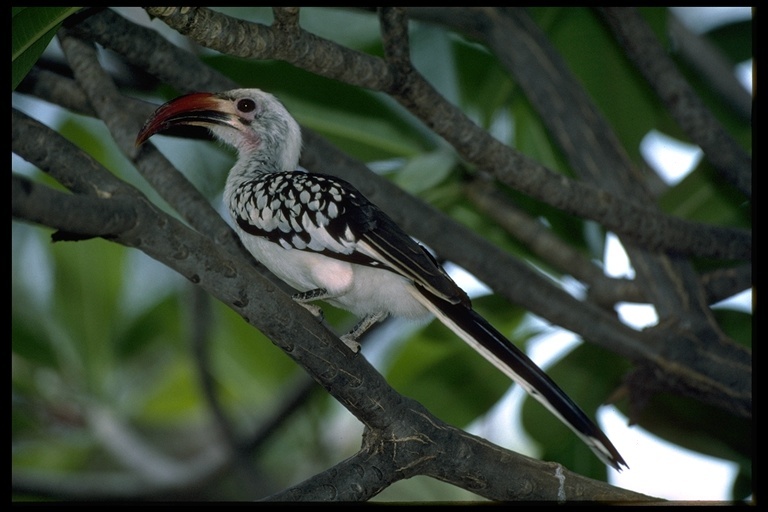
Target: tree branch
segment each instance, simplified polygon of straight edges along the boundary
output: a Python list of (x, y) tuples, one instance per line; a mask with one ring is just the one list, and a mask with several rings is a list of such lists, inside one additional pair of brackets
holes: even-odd
[(296, 31), (286, 31), (278, 19), (275, 27), (267, 27), (261, 24), (242, 21), (204, 8), (190, 7), (147, 7), (149, 15), (161, 19), (167, 24), (201, 45), (233, 56), (251, 59), (278, 59), (290, 62), (303, 69), (346, 83), (376, 90), (382, 90), (388, 88), (391, 78), (382, 61), (341, 46), (302, 30)]
[[(276, 290), (246, 262), (231, 255), (209, 239), (186, 227), (157, 209), (144, 199), (135, 205), (139, 221), (130, 230), (114, 235), (114, 241), (129, 247), (135, 247), (180, 273), (229, 306), (266, 335), (306, 370), (345, 407), (370, 429), (379, 432), (383, 439), (408, 437), (415, 430), (428, 438), (437, 437), (440, 432), (449, 432), (448, 446), (462, 446), (466, 435), (449, 427), (429, 414), (422, 406), (396, 393), (361, 355), (354, 355), (333, 335), (318, 325), (308, 311), (294, 312), (291, 298)], [(441, 456), (442, 479), (462, 484), (466, 488), (491, 499), (498, 499), (500, 492), (508, 492), (494, 486), (481, 489), (474, 488), (461, 478), (461, 470), (448, 467), (455, 466), (454, 453)], [(413, 462), (435, 455), (417, 450), (421, 443), (416, 443), (414, 450), (400, 453), (403, 457), (400, 467), (414, 467)], [(44, 132), (50, 143), (63, 146), (72, 145), (50, 129), (35, 123), (29, 123), (29, 130)], [(510, 477), (518, 470), (507, 462), (520, 457), (499, 448), (493, 448), (505, 452), (504, 469)], [(537, 490), (529, 499), (546, 499), (559, 484), (554, 482), (550, 488)], [(550, 472), (550, 463), (532, 462), (544, 476)], [(110, 174), (92, 161), (90, 165), (99, 174)], [(392, 481), (406, 476), (402, 472), (384, 477)], [(519, 478), (526, 480), (532, 477), (528, 466)], [(372, 489), (359, 497), (366, 498), (375, 495)], [(350, 494), (340, 493), (337, 499), (347, 499)], [(604, 491), (605, 484), (599, 484), (598, 488)], [(91, 160), (81, 153), (81, 159)], [(136, 190), (135, 197), (143, 197)]]
[(706, 37), (694, 33), (685, 26), (674, 14), (670, 13), (668, 23), (670, 37), (675, 49), (684, 61), (692, 66), (705, 80), (712, 88), (724, 103), (731, 106), (732, 110), (743, 120), (748, 121), (752, 120), (752, 96), (737, 78), (733, 72), (733, 63), (729, 61), (720, 49), (710, 42)]
[(127, 230), (134, 226), (137, 221), (136, 213), (132, 206), (132, 201), (124, 197), (120, 197), (111, 199), (67, 194), (62, 193), (23, 177), (12, 174), (12, 216), (58, 229), (70, 236), (78, 235), (83, 237), (102, 236), (108, 237)]
[[(418, 475), (427, 475), (496, 501), (538, 501), (557, 502), (588, 501), (652, 501), (656, 499), (589, 479), (569, 471), (558, 464), (546, 463), (504, 450), (486, 441), (436, 421), (422, 410), (412, 408), (411, 404), (404, 402), (391, 415), (404, 420), (395, 422), (390, 429), (382, 430), (370, 429), (365, 432), (363, 446), (358, 453), (324, 472), (268, 498), (272, 501), (356, 501), (374, 496), (396, 481)], [(487, 461), (498, 460), (506, 469), (502, 471), (489, 471)], [(444, 463), (451, 460), (450, 467)]]
[[(146, 178), (195, 230), (190, 229), (153, 206), (142, 194), (122, 182), (49, 129), (19, 113), (13, 112), (13, 149), (73, 191), (75, 195), (58, 192), (21, 177), (12, 176), (12, 216), (89, 236), (106, 236), (123, 245), (138, 248), (183, 275), (237, 312), (287, 353), (367, 427), (363, 447), (354, 457), (272, 498), (366, 499), (398, 480), (423, 473), (493, 499), (643, 499), (565, 472), (559, 466), (533, 461), (494, 446), (440, 422), (419, 405), (393, 391), (361, 356), (354, 356), (276, 285), (255, 271), (230, 229), (202, 196), (150, 144), (136, 151), (132, 140), (152, 106), (122, 96), (97, 61), (90, 39), (127, 54), (134, 64), (152, 69), (178, 90), (226, 90), (236, 85), (147, 29), (139, 28), (106, 10), (61, 33), (61, 41), (79, 84), (40, 71), (27, 84), (37, 92), (54, 97), (59, 93), (50, 83), (66, 84), (71, 97), (57, 99), (104, 121), (123, 152), (133, 160)], [(402, 9), (386, 8), (380, 12), (386, 60), (359, 54), (301, 30), (296, 8), (276, 8), (273, 27), (244, 23), (203, 9), (149, 8), (200, 39), (255, 58), (279, 58), (324, 75), (389, 92), (456, 147), (465, 159), (521, 190), (568, 211), (588, 211), (608, 225), (624, 225), (620, 233), (648, 248), (720, 257), (750, 259), (751, 235), (745, 231), (694, 224), (665, 216), (640, 201), (626, 201), (626, 190), (619, 186), (609, 194), (596, 187), (562, 177), (497, 142), (436, 93), (409, 63), (406, 20)], [(688, 325), (686, 316), (641, 334), (633, 331), (593, 304), (577, 301), (477, 235), (386, 181), (305, 129), (306, 150), (301, 163), (312, 170), (329, 171), (352, 182), (412, 233), (449, 259), (466, 267), (504, 296), (634, 361), (639, 369), (632, 378), (678, 391), (743, 415), (751, 414), (751, 352), (735, 347), (705, 322)], [(667, 269), (652, 265), (638, 267), (656, 287), (655, 294), (669, 312), (681, 309), (674, 301), (690, 298), (692, 315), (699, 314), (713, 292), (705, 294), (698, 277), (690, 271), (678, 276), (686, 296), (669, 299), (658, 273), (679, 267), (680, 259), (659, 257)], [(750, 283), (751, 268), (746, 265), (710, 274), (708, 278), (731, 289)], [(583, 267), (583, 278), (602, 284), (605, 276)], [(622, 175), (630, 170), (619, 164), (597, 169)], [(209, 21), (217, 25), (218, 40), (206, 26)], [(629, 292), (648, 297), (646, 288)], [(94, 212), (113, 220), (106, 224)]]
[[(312, 72), (350, 84), (389, 92), (429, 127), (454, 146), (462, 157), (480, 170), (491, 174), (511, 187), (568, 213), (600, 222), (614, 232), (628, 236), (636, 243), (652, 251), (668, 251), (676, 253), (717, 258), (750, 260), (751, 256), (751, 237), (749, 231), (698, 224), (655, 213), (642, 205), (617, 197), (595, 187), (571, 180), (554, 172), (499, 142), (481, 129), (459, 110), (447, 102), (414, 70), (408, 72), (408, 84), (397, 87), (408, 94), (402, 95), (388, 89), (394, 81), (388, 68), (375, 58), (345, 53), (343, 48), (302, 31), (294, 42), (283, 39), (286, 33), (277, 33), (262, 25), (233, 19), (203, 8), (147, 8), (149, 12), (200, 44), (235, 56), (264, 59), (281, 59)], [(318, 45), (316, 51), (298, 51), (297, 48), (306, 48), (309, 40)], [(352, 65), (358, 66), (353, 78), (346, 78), (345, 71)], [(214, 30), (207, 29), (198, 23), (213, 23)], [(348, 62), (343, 56), (350, 55)]]
[(676, 67), (658, 41), (650, 28), (634, 8), (605, 8), (601, 9), (604, 19), (628, 55), (664, 103), (671, 115), (693, 142), (700, 146), (707, 158), (721, 174), (747, 197), (751, 197), (752, 166), (750, 157), (736, 142), (704, 104)]
[[(465, 227), (399, 189), (388, 181), (371, 173), (368, 168), (348, 157), (311, 131), (304, 130), (305, 149), (302, 156), (302, 165), (313, 170), (334, 174), (353, 183), (368, 197), (380, 205), (409, 232), (432, 247), (445, 257), (465, 267), (513, 302), (524, 304), (535, 313), (633, 359), (647, 359), (642, 343), (637, 340), (637, 334), (597, 308), (584, 312), (584, 305), (550, 283), (517, 260), (502, 252)], [(187, 62), (184, 58), (158, 57), (163, 50), (174, 54), (183, 52), (177, 48), (159, 43), (159, 47), (151, 58), (172, 62)], [(97, 41), (107, 45), (113, 40), (100, 32)], [(498, 273), (496, 268), (507, 268), (510, 272)], [(468, 242), (463, 244), (455, 244), (457, 238)], [(194, 66), (206, 67), (196, 60)], [(143, 63), (134, 61), (137, 66)], [(115, 51), (123, 49), (112, 47)], [(141, 34), (145, 39), (150, 36)]]
[[(364, 193), (382, 205), (398, 205), (399, 212), (395, 212), (395, 218), (416, 236), (424, 240), (446, 257), (460, 264), (491, 284), (499, 283), (493, 287), (512, 300), (524, 304), (533, 311), (546, 317), (556, 323), (574, 331), (633, 360), (643, 360), (654, 365), (667, 366), (662, 357), (649, 349), (650, 345), (638, 341), (639, 334), (623, 326), (612, 317), (599, 309), (573, 299), (531, 272), (528, 268), (502, 253), (470, 231), (451, 221), (444, 219), (433, 210), (409, 197), (384, 180), (377, 181), (365, 168), (349, 163), (345, 156), (339, 154), (312, 134), (305, 137), (309, 151), (305, 152), (303, 161), (309, 168), (325, 170), (330, 168), (337, 174), (358, 185)], [(386, 201), (377, 200), (375, 190), (386, 190)], [(454, 244), (455, 236), (472, 243)], [(508, 268), (510, 272), (499, 275), (495, 268)], [(403, 219), (404, 205), (409, 205), (408, 218)], [(434, 229), (438, 222), (447, 222), (444, 229)], [(347, 172), (360, 173), (358, 179), (346, 176)], [(320, 157), (316, 165), (311, 161), (312, 155)], [(433, 219), (426, 223), (422, 222), (416, 223), (414, 219)], [(371, 187), (374, 183), (376, 188), (371, 192)]]
[[(471, 9), (471, 15), (456, 17), (439, 10), (420, 11), (484, 41), (516, 78), (571, 163), (573, 170), (589, 182), (598, 183), (615, 193), (610, 198), (622, 198), (629, 203), (634, 197), (648, 204), (648, 210), (656, 209), (637, 177), (633, 175), (633, 166), (611, 129), (541, 32), (521, 9)], [(751, 354), (722, 333), (708, 308), (701, 283), (692, 266), (678, 255), (653, 254), (652, 248), (635, 240), (624, 231), (618, 231), (639, 276), (635, 283), (643, 289), (643, 293), (654, 305), (663, 325), (681, 322), (692, 326), (693, 336), (685, 341), (689, 349), (685, 351), (673, 349), (678, 343), (651, 343), (660, 350), (659, 356), (669, 362), (675, 361), (688, 369), (699, 368), (700, 376), (713, 375), (711, 362), (735, 357), (750, 376)], [(679, 389), (685, 393), (695, 393), (698, 397), (731, 409), (739, 414), (751, 415), (751, 387), (747, 378), (734, 388), (724, 382), (730, 378), (723, 372), (716, 380), (725, 385), (717, 392), (706, 379), (693, 378)], [(698, 238), (698, 243), (713, 243), (712, 239), (689, 231), (678, 235)], [(646, 378), (653, 378), (654, 372), (645, 372)], [(671, 381), (666, 381), (662, 387), (673, 385)], [(670, 337), (679, 336), (671, 330)], [(732, 401), (733, 393), (740, 398)]]

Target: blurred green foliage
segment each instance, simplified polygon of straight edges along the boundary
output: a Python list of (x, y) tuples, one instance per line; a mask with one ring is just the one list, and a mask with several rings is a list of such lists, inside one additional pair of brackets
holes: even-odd
[[(50, 229), (12, 223), (12, 467), (16, 469), (72, 473), (121, 468), (89, 423), (88, 407), (102, 406), (120, 421), (144, 433), (152, 449), (181, 456), (191, 449), (179, 441), (216, 435), (192, 351), (193, 325), (189, 283), (140, 253), (102, 240), (49, 244)], [(549, 269), (466, 202), (459, 185), (467, 171), (451, 149), (388, 97), (315, 76), (281, 62), (254, 62), (203, 52), (207, 63), (248, 87), (257, 87), (277, 93), (299, 120), (357, 158), (385, 170), (401, 187), (427, 200), (502, 247), (531, 259), (530, 264)], [(439, 27), (412, 20), (412, 59), (433, 85), (496, 136), (553, 169), (569, 172), (539, 119), (510, 76), (484, 47)], [(611, 123), (633, 159), (640, 161), (639, 142), (651, 128), (682, 138), (661, 105), (621, 53), (594, 13), (586, 9), (537, 8), (530, 11)], [(441, 418), (463, 428), (482, 415), (507, 391), (508, 380), (438, 324), (415, 328), (411, 336), (384, 351), (380, 365), (395, 389), (418, 400)], [(226, 307), (211, 301), (207, 346), (215, 390), (239, 434), (246, 437), (270, 416), (301, 374), (288, 357)], [(323, 393), (315, 393), (300, 414), (286, 421), (254, 464), (271, 477), (263, 492), (274, 492), (324, 469), (358, 449), (360, 425)], [(721, 225), (750, 226), (749, 209), (702, 164), (662, 198), (661, 205), (674, 215)], [(554, 378), (585, 410), (594, 411), (618, 385), (629, 364), (591, 345), (581, 345), (552, 368)], [(544, 451), (541, 455), (586, 475), (605, 478), (605, 469), (579, 440), (529, 399), (523, 411), (524, 425)], [(304, 28), (365, 53), (381, 54), (378, 24), (373, 12), (308, 7), (300, 12)], [(13, 88), (45, 47), (60, 21), (75, 10), (13, 9)], [(734, 444), (713, 441), (722, 433), (709, 429), (689, 435), (706, 408), (669, 406), (653, 420), (658, 432), (688, 448), (737, 460), (748, 471), (749, 462)], [(213, 144), (168, 141), (157, 145), (215, 201), (232, 157)], [(113, 146), (102, 125), (65, 112), (56, 112), (54, 127), (97, 158), (113, 172), (155, 197)], [(528, 199), (512, 195), (532, 216), (545, 218), (555, 233), (597, 261), (603, 259), (602, 245), (589, 244), (586, 223)], [(479, 310), (521, 347), (535, 334), (525, 312), (493, 296), (474, 299)], [(751, 56), (751, 22), (719, 28), (712, 39), (735, 60)], [(729, 333), (748, 345), (751, 340), (751, 315), (723, 310), (719, 314)], [(746, 144), (751, 144), (751, 126), (724, 113), (728, 129)], [(269, 23), (269, 8), (221, 9), (235, 16)], [(200, 494), (220, 499), (242, 499), (219, 480)], [(644, 9), (643, 14), (663, 34), (668, 10)], [(436, 494), (454, 499), (477, 499), (471, 494), (443, 489)], [(328, 317), (340, 326), (353, 320), (333, 310)], [(41, 179), (41, 173), (14, 162), (14, 168)], [(737, 422), (733, 432), (743, 432), (744, 424)], [(397, 500), (409, 494), (389, 491)], [(710, 100), (710, 93), (694, 82)]]

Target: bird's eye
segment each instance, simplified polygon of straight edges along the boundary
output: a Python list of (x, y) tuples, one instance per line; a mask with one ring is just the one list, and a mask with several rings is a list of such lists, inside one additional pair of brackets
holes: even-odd
[(247, 99), (242, 99), (237, 102), (237, 107), (239, 111), (246, 113), (253, 111), (256, 107), (256, 104), (254, 100), (249, 98), (245, 98)]

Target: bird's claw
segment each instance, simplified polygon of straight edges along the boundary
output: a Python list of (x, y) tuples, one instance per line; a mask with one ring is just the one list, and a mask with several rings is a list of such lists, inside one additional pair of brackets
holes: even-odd
[(359, 353), (361, 345), (356, 341), (356, 337), (351, 332), (340, 337), (341, 341), (355, 354)]
[(313, 304), (302, 302), (298, 300), (296, 302), (298, 303), (306, 309), (321, 323), (324, 319), (324, 313), (321, 307)]

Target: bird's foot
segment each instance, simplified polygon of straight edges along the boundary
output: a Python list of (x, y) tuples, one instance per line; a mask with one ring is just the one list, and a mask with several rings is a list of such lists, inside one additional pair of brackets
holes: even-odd
[(320, 288), (302, 292), (296, 293), (292, 295), (292, 299), (301, 305), (316, 317), (320, 323), (324, 318), (324, 314), (322, 308), (314, 304), (309, 303), (312, 301), (319, 300), (328, 297), (327, 289)]
[(349, 347), (352, 352), (356, 354), (359, 353), (361, 347), (359, 342), (357, 342), (355, 337), (353, 336), (353, 332), (340, 336), (341, 341), (348, 347)]
[(358, 324), (348, 333), (342, 336), (341, 339), (354, 353), (358, 353), (360, 349), (360, 345), (357, 341), (360, 337), (374, 325), (388, 316), (388, 313), (384, 312), (378, 312), (380, 313), (371, 314), (366, 316), (358, 322)]

